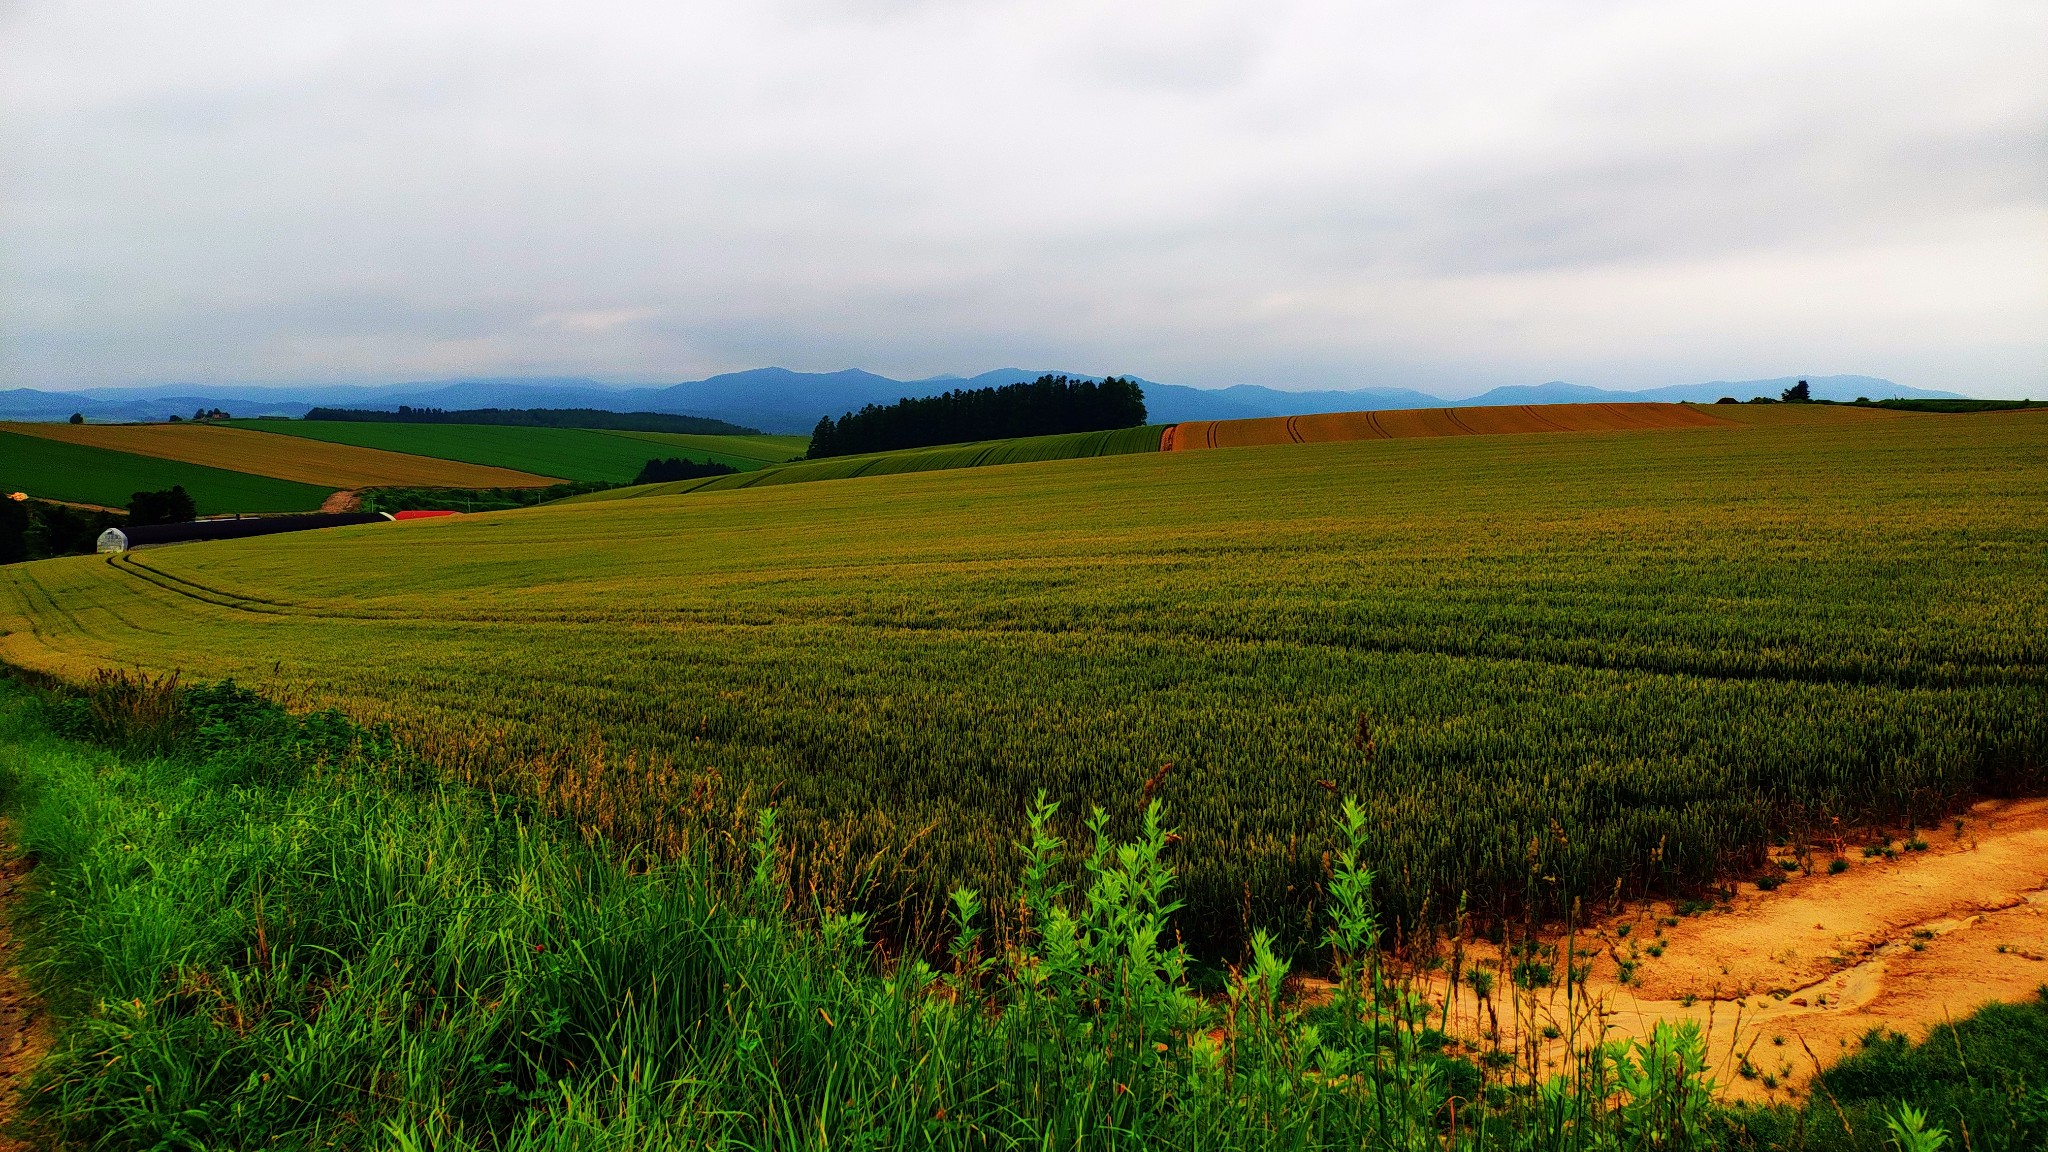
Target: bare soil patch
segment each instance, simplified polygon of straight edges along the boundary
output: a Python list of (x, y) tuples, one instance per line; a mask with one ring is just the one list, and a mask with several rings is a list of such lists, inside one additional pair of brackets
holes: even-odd
[[(1461, 980), (1447, 1012), (1448, 1031), (1474, 1054), (1500, 1047), (1540, 1064), (1563, 1069), (1569, 1050), (1583, 1049), (1600, 1035), (1611, 1041), (1645, 1036), (1658, 1021), (1696, 1020), (1707, 1033), (1714, 1077), (1727, 1099), (1762, 1100), (1801, 1092), (1816, 1071), (1851, 1053), (1874, 1028), (1923, 1039), (1934, 1026), (1963, 1018), (1989, 1001), (2027, 1001), (2048, 983), (2048, 799), (1982, 802), (1941, 829), (1891, 832), (1878, 855), (1863, 854), (1883, 833), (1797, 859), (1787, 849), (1771, 862), (1783, 882), (1770, 892), (1744, 882), (1732, 898), (1707, 909), (1658, 901), (1601, 921), (1570, 939), (1545, 939), (1533, 960), (1554, 975), (1549, 987), (1519, 988), (1511, 976), (1519, 961), (1484, 943), (1465, 946), (1463, 968), (1485, 967), (1495, 975), (1490, 1003)], [(1423, 975), (1417, 985), (1437, 1011), (1444, 1012), (1447, 971)], [(1568, 948), (1586, 976), (1582, 987), (1566, 989), (1563, 968)]]

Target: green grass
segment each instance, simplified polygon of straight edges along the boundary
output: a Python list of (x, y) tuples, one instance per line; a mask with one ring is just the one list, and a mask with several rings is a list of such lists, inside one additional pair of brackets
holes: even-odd
[[(1131, 1148), (1565, 1152), (1584, 1148), (1871, 1150), (1882, 1119), (1908, 1100), (1985, 1152), (2035, 1149), (2047, 1118), (2041, 1006), (1992, 1006), (1916, 1048), (1882, 1039), (1823, 1078), (1831, 1094), (1806, 1108), (1722, 1111), (1712, 1103), (1697, 1026), (1659, 1027), (1646, 1044), (1599, 1043), (1574, 1031), (1565, 1067), (1530, 1068), (1511, 1050), (1449, 1056), (1430, 1007), (1381, 962), (1372, 876), (1357, 866), (1373, 831), (1355, 804), (1337, 820), (1325, 923), (1337, 981), (1330, 999), (1305, 1012), (1281, 995), (1290, 968), (1260, 937), (1214, 996), (1196, 994), (1186, 951), (1169, 937), (1178, 849), (1154, 810), (1126, 844), (1106, 840), (1099, 814), (1077, 844), (1061, 844), (1041, 803), (1007, 861), (1003, 896), (955, 890), (946, 955), (935, 963), (871, 950), (862, 919), (795, 895), (776, 821), (767, 813), (678, 863), (619, 853), (513, 802), (434, 783), (428, 765), (330, 713), (296, 718), (232, 684), (187, 688), (115, 675), (84, 695), (37, 693), (0, 679), (0, 797), (15, 848), (35, 865), (12, 921), (55, 1033), (23, 1111), (36, 1147), (503, 1149)], [(1009, 932), (990, 925), (993, 904), (1030, 910)]]
[(40, 498), (125, 508), (135, 491), (167, 489), (181, 484), (192, 497), (201, 515), (241, 512), (290, 512), (316, 510), (334, 489), (0, 431), (0, 491), (23, 491)]
[(684, 455), (700, 460), (711, 459), (747, 471), (802, 452), (803, 438), (755, 436), (735, 437), (693, 436), (583, 429), (329, 421), (240, 420), (232, 424), (264, 432), (508, 468), (539, 475), (577, 481), (628, 481), (635, 477), (650, 457)]
[(818, 481), (1106, 456), (1157, 451), (1164, 426), (1152, 425), (1107, 431), (1041, 436), (796, 462), (745, 474), (649, 485), (573, 498), (564, 502), (623, 499)]
[(1899, 1034), (1873, 1030), (1849, 1056), (1822, 1074), (1802, 1109), (1780, 1108), (1734, 1113), (1729, 1144), (1763, 1146), (1797, 1146), (1817, 1152), (1890, 1152), (1895, 1148), (1886, 1123), (1902, 1103), (1913, 1105), (1949, 1135), (1949, 1148), (1968, 1147), (1981, 1152), (2028, 1152), (2048, 1146), (2048, 984), (2034, 1000), (2021, 1004), (1987, 1004), (1971, 1016), (1935, 1027), (1918, 1045)]
[(1129, 836), (1149, 791), (1174, 813), (1188, 942), (1235, 958), (1253, 924), (1313, 939), (1335, 798), (1356, 793), (1371, 807), (1383, 907), (1407, 920), (1445, 918), (1464, 896), (1484, 918), (1615, 892), (1690, 895), (1718, 875), (1751, 875), (1771, 836), (1806, 821), (1920, 818), (1983, 791), (2038, 783), (2048, 740), (2048, 421), (2035, 415), (1850, 414), (1856, 419), (1699, 432), (1411, 440), (1129, 455), (550, 507), (427, 523), (23, 565), (0, 575), (0, 655), (73, 677), (109, 663), (244, 678), (293, 701), (385, 723), (449, 772), (515, 790), (621, 842), (678, 850), (700, 839), (703, 797), (779, 808), (803, 883), (874, 909), (904, 932), (936, 925), (950, 883), (1000, 890), (1026, 801), (1043, 787), (1073, 815), (1099, 801)]
[(663, 448), (665, 453), (685, 454), (697, 460), (709, 459), (729, 464), (742, 470), (787, 462), (803, 455), (809, 443), (807, 436), (722, 436), (630, 431), (613, 431), (613, 435), (642, 440)]

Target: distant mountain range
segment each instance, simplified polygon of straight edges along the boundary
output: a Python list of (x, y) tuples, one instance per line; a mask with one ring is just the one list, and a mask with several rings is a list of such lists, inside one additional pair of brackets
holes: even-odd
[[(971, 377), (942, 376), (902, 381), (856, 369), (830, 373), (803, 373), (780, 368), (762, 368), (666, 386), (618, 387), (583, 378), (481, 378), (375, 385), (240, 386), (227, 385), (97, 388), (62, 393), (22, 388), (0, 392), (0, 420), (61, 420), (76, 412), (93, 421), (160, 420), (218, 406), (238, 416), (302, 416), (314, 406), (394, 409), (400, 405), (448, 408), (594, 408), (704, 416), (781, 433), (808, 433), (820, 417), (913, 396), (1027, 381), (1045, 373), (1037, 370), (1001, 369)], [(1252, 384), (1211, 390), (1142, 380), (1152, 422), (1296, 415), (1364, 409), (1628, 401), (1697, 401), (1779, 395), (1796, 377), (1615, 391), (1561, 382), (1496, 388), (1480, 396), (1453, 401), (1403, 387), (1291, 392)], [(1957, 393), (1910, 388), (1873, 376), (1806, 376), (1816, 399), (1957, 398)]]

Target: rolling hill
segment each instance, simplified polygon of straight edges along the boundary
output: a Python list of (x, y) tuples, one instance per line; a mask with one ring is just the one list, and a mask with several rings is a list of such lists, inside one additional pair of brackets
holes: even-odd
[(453, 461), (425, 455), (342, 444), (279, 438), (264, 434), (269, 424), (241, 427), (194, 423), (109, 425), (54, 423), (0, 424), (0, 429), (23, 435), (319, 486), (329, 489), (399, 486), (470, 488), (541, 487), (555, 482), (552, 478), (514, 470)]
[(335, 487), (319, 486), (0, 430), (0, 492), (22, 491), (37, 498), (115, 508), (126, 507), (134, 492), (184, 486), (201, 516), (240, 512), (297, 512), (317, 509)]
[(744, 471), (802, 454), (802, 438), (700, 436), (584, 429), (477, 425), (410, 424), (345, 421), (253, 420), (233, 422), (235, 426), (282, 440), (301, 440), (405, 453), (568, 480), (620, 482), (633, 479), (650, 458), (684, 455), (700, 460), (714, 460)]
[(798, 890), (864, 905), (905, 931), (929, 924), (950, 884), (1004, 891), (1025, 806), (1041, 787), (1060, 802), (1062, 836), (1096, 803), (1123, 836), (1149, 795), (1169, 807), (1189, 942), (1235, 955), (1244, 924), (1306, 924), (1338, 797), (1364, 799), (1383, 914), (1408, 920), (1465, 903), (1478, 917), (1560, 910), (1530, 876), (1559, 876), (1558, 892), (1670, 893), (1712, 880), (1803, 820), (1928, 819), (1981, 790), (2014, 787), (2048, 758), (2048, 525), (2048, 413), (1943, 416), (1759, 405), (1739, 432), (1615, 431), (1566, 436), (1454, 436), (1122, 455), (602, 502), (46, 562), (0, 571), (0, 657), (73, 677), (110, 662), (245, 681), (278, 696), (384, 724), (452, 777), (521, 793), (580, 828), (680, 853), (727, 834), (747, 804), (774, 804)]

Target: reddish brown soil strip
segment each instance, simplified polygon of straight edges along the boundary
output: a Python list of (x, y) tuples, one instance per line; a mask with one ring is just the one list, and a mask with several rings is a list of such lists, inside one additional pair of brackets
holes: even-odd
[(0, 1152), (16, 1152), (34, 1147), (11, 1136), (18, 1122), (23, 1092), (29, 1077), (49, 1046), (48, 1026), (39, 1002), (19, 973), (19, 945), (12, 931), (11, 917), (32, 862), (18, 856), (10, 827), (0, 823)]
[(324, 513), (338, 513), (355, 511), (360, 503), (358, 491), (350, 490), (339, 490), (330, 494), (323, 502), (318, 511)]
[(1743, 426), (1683, 404), (1640, 403), (1531, 406), (1506, 406), (1393, 410), (1218, 421), (1193, 421), (1176, 426), (1162, 436), (1161, 451), (1348, 441), (1365, 439), (1696, 428), (1735, 428)]

